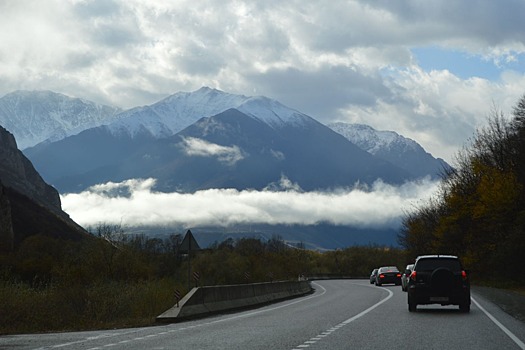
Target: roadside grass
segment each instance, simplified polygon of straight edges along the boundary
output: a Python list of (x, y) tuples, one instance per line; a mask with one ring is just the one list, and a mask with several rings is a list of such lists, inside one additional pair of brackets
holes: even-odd
[(473, 275), (471, 279), (470, 278), (471, 285), (483, 287), (488, 287), (497, 289), (506, 290), (512, 291), (520, 294), (525, 295), (525, 289), (524, 282), (521, 280), (497, 279), (493, 278), (489, 279), (484, 279), (476, 278)]
[(0, 334), (13, 334), (43, 332), (103, 329), (119, 327), (137, 327), (153, 325), (157, 316), (174, 305), (174, 291), (176, 284), (173, 279), (161, 279), (157, 280), (132, 282), (117, 282), (113, 281), (101, 282), (88, 286), (76, 285), (54, 285), (40, 286), (35, 288), (20, 282), (0, 281)]
[(513, 290), (513, 291), (525, 296), (525, 287), (517, 287), (510, 289)]

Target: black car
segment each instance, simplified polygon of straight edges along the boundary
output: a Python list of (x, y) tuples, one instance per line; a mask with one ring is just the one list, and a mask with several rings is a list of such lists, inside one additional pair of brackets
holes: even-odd
[(377, 286), (381, 286), (383, 284), (392, 284), (400, 285), (401, 283), (401, 274), (397, 267), (393, 266), (388, 266), (386, 267), (382, 267), (378, 270), (376, 278), (376, 282), (375, 282)]
[(408, 308), (410, 312), (416, 311), (417, 305), (424, 304), (459, 305), (459, 309), (464, 312), (469, 312), (471, 303), (470, 294), (470, 285), (467, 271), (463, 269), (463, 267), (458, 257), (449, 255), (425, 255), (417, 258), (412, 272), (408, 282)]
[(375, 269), (371, 272), (370, 279), (370, 284), (374, 284), (376, 282), (376, 278), (378, 270), (379, 269)]

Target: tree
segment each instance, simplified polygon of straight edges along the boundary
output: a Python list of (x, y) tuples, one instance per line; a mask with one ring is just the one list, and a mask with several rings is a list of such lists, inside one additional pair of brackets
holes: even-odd
[[(514, 119), (508, 120), (503, 114), (494, 108), (486, 126), (477, 130), (469, 145), (457, 154), (455, 167), (446, 171), (441, 182), (440, 192), (433, 200), (419, 208), (406, 214), (403, 220), (398, 240), (411, 254), (432, 253), (449, 253), (462, 256), (464, 263), (478, 271), (492, 271), (495, 266), (502, 266), (508, 255), (504, 254), (505, 250), (516, 252), (520, 251), (519, 237), (524, 238), (525, 234), (521, 220), (525, 207), (525, 94), (518, 103), (513, 112)], [(525, 261), (525, 254), (513, 257)]]

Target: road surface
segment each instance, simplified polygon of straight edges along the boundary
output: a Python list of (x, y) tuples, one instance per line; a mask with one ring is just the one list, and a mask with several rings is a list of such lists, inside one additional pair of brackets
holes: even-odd
[(480, 349), (525, 349), (525, 324), (513, 318), (485, 299), (473, 293), (473, 301), (470, 313), (460, 313), (457, 307), (442, 307), (438, 305), (418, 306), (418, 312), (408, 313), (406, 300), (407, 296), (399, 286), (389, 286), (377, 287), (364, 280), (328, 280), (313, 282), (315, 293), (300, 298), (289, 300), (252, 310), (227, 314), (181, 323), (142, 328), (49, 334), (0, 336), (0, 349), (87, 349), (91, 350), (106, 349), (283, 349)]

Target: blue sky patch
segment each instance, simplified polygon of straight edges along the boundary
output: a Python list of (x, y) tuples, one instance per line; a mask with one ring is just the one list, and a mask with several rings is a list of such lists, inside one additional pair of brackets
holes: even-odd
[(473, 77), (478, 77), (494, 81), (499, 79), (501, 73), (506, 70), (514, 70), (524, 72), (525, 68), (524, 64), (525, 60), (524, 54), (516, 55), (517, 60), (513, 62), (501, 62), (497, 66), (492, 60), (488, 60), (479, 55), (474, 55), (459, 51), (451, 50), (447, 50), (437, 47), (424, 47), (420, 48), (413, 48), (411, 51), (420, 67), (426, 71), (437, 70), (442, 70), (446, 69), (455, 75), (463, 79), (467, 79)]

